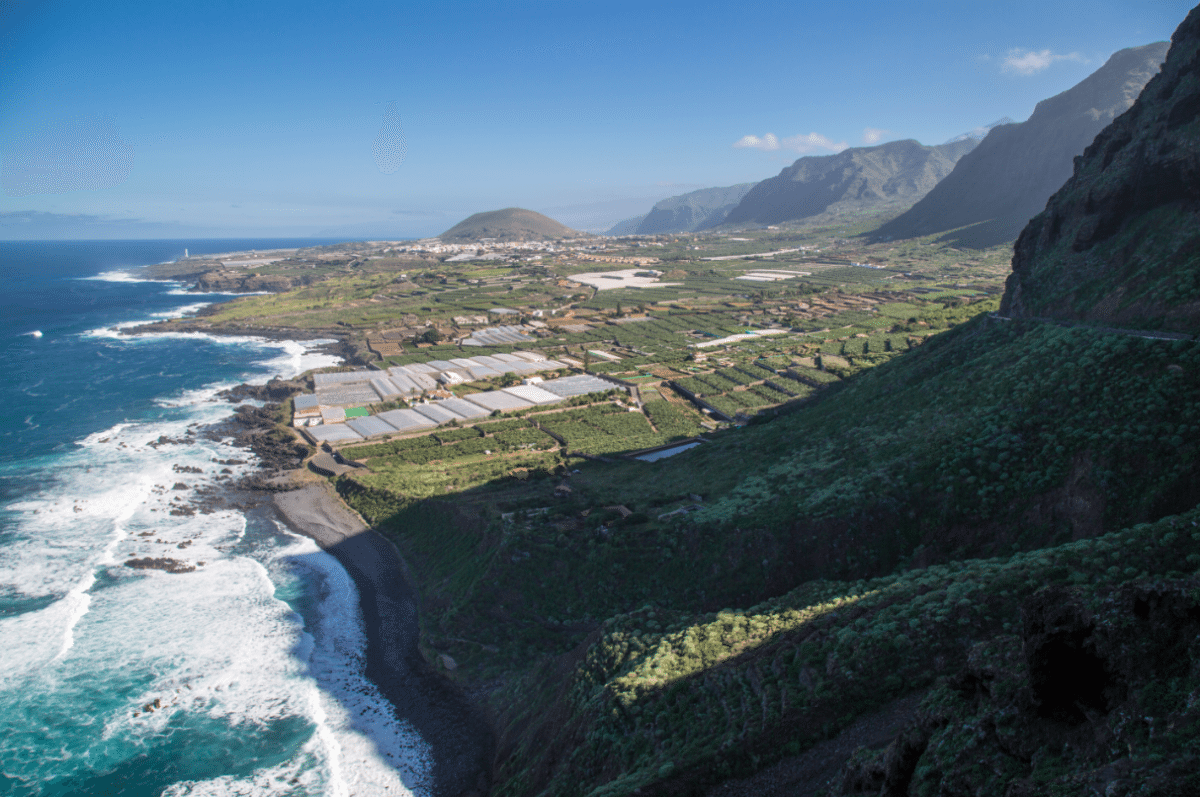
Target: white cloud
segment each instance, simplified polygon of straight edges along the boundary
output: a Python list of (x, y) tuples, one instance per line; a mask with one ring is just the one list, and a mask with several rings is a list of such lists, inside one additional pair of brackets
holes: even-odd
[(836, 142), (825, 136), (814, 132), (806, 135), (798, 135), (780, 139), (774, 133), (767, 133), (762, 137), (751, 135), (744, 136), (731, 146), (738, 148), (752, 148), (768, 151), (774, 151), (782, 149), (792, 150), (801, 154), (808, 154), (822, 150), (832, 152), (840, 152), (850, 146), (845, 142)]
[(784, 147), (802, 154), (807, 154), (821, 149), (837, 153), (849, 147), (846, 142), (834, 142), (826, 136), (813, 132), (806, 135), (799, 135), (783, 139), (782, 143)]
[(1001, 72), (1027, 76), (1032, 75), (1044, 70), (1057, 61), (1066, 60), (1087, 63), (1086, 59), (1078, 53), (1060, 54), (1053, 53), (1049, 50), (1035, 51), (1015, 48), (1008, 51), (1002, 62)]
[(777, 137), (773, 133), (768, 133), (761, 137), (750, 135), (744, 136), (732, 145), (735, 148), (754, 148), (769, 151), (778, 150), (780, 147), (780, 143)]
[(872, 145), (878, 143), (890, 130), (868, 127), (863, 130), (862, 140), (865, 144)]

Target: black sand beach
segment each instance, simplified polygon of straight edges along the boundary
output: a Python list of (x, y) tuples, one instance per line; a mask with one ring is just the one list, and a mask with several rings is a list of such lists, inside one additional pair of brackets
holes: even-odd
[(324, 482), (313, 482), (299, 489), (275, 494), (275, 505), (290, 527), (314, 539), (322, 549), (330, 553), (345, 567), (358, 588), (367, 642), (366, 674), (395, 708), (397, 716), (409, 722), (433, 749), (435, 794), (446, 797), (481, 795), (488, 793), (494, 742), (491, 729), (478, 711), (454, 684), (427, 663), (418, 650), (419, 627), (415, 592), (404, 577), (404, 564), (392, 543), (368, 528), (340, 500)]

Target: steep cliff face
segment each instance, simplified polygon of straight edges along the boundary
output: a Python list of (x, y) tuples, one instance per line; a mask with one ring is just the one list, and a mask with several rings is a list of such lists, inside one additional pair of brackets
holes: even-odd
[(636, 233), (645, 235), (691, 231), (715, 227), (724, 221), (727, 215), (756, 184), (745, 183), (732, 186), (702, 189), (663, 200), (657, 203), (638, 225)]
[(1132, 328), (1200, 332), (1200, 9), (1194, 9), (1175, 32), (1166, 62), (1130, 108), (1099, 135), (1075, 163), (1074, 174), (1021, 233), (1015, 248), (1014, 266), (1000, 313), (1018, 317), (1049, 317)]
[(955, 163), (978, 144), (974, 139), (967, 139), (932, 147), (924, 146), (914, 140), (896, 141), (873, 147), (851, 148), (835, 155), (802, 157), (775, 177), (757, 183), (723, 220), (728, 224), (771, 224), (808, 218), (828, 212), (881, 210), (914, 202), (928, 192), (954, 168)]
[(957, 242), (981, 248), (1013, 240), (1029, 220), (1045, 206), (1045, 202), (1071, 174), (1072, 162), (1107, 124), (1130, 107), (1146, 83), (1156, 74), (1169, 46), (1166, 41), (1118, 51), (1101, 68), (1069, 90), (1039, 103), (1030, 118), (1022, 123), (997, 125), (976, 148), (960, 160), (950, 174), (907, 212), (877, 230), (878, 237), (911, 238), (976, 225), (953, 236)]

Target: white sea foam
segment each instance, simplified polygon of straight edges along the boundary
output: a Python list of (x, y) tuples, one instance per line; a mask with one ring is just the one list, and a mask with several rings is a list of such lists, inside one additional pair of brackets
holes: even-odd
[[(288, 378), (294, 377), (307, 370), (340, 364), (341, 359), (335, 355), (313, 350), (318, 347), (335, 341), (323, 339), (307, 341), (272, 341), (268, 344), (277, 347), (281, 350), (277, 355), (259, 362), (259, 366), (265, 369), (272, 375), (278, 375)], [(247, 380), (252, 384), (265, 384), (269, 377)]]
[(220, 403), (219, 393), (234, 387), (240, 382), (230, 380), (196, 389), (182, 391), (174, 397), (155, 399), (155, 405), (172, 408), (191, 407), (204, 404)]
[(155, 282), (159, 280), (153, 280), (135, 277), (127, 271), (115, 270), (114, 271), (102, 272), (95, 275), (77, 278), (81, 280), (125, 283), (136, 283)]
[(151, 314), (152, 317), (165, 319), (181, 317), (195, 314), (205, 307), (214, 303), (212, 302), (199, 302), (188, 305), (181, 306), (170, 310)]
[[(422, 795), (430, 793), (430, 748), (409, 725), (395, 719), (388, 704), (363, 674), (365, 641), (354, 584), (339, 563), (308, 540), (259, 520), (252, 531), (243, 514), (230, 510), (191, 515), (170, 513), (190, 490), (214, 483), (224, 466), (212, 461), (246, 458), (246, 452), (187, 431), (229, 415), (229, 405), (213, 399), (229, 383), (190, 390), (161, 403), (168, 418), (127, 421), (88, 436), (46, 468), (41, 491), (4, 507), (13, 524), (0, 561), (0, 593), (41, 606), (0, 619), (4, 653), (0, 658), (0, 735), (21, 740), (28, 753), (4, 772), (36, 783), (46, 773), (70, 772), (71, 760), (98, 772), (120, 764), (127, 751), (150, 750), (165, 737), (205, 722), (229, 727), (231, 738), (303, 721), (290, 758), (245, 777), (224, 776), (179, 782), (166, 789), (165, 795)], [(339, 361), (311, 349), (318, 343), (203, 336), (221, 344), (251, 344), (264, 350), (250, 377), (258, 382)], [(304, 620), (281, 598), (302, 592), (296, 579), (321, 584), (320, 599)], [(179, 559), (197, 568), (180, 574), (123, 567), (120, 562), (141, 557)], [(34, 692), (46, 706), (43, 721), (7, 727), (6, 723), (29, 715), (17, 708)], [(56, 715), (77, 718), (65, 728), (56, 724)], [(156, 445), (161, 436), (193, 443)], [(231, 466), (234, 478), (252, 466)], [(100, 334), (130, 344), (137, 338)]]
[(245, 292), (205, 291), (199, 291), (187, 288), (180, 287), (164, 292), (168, 295), (199, 296), (217, 296), (234, 297), (260, 295), (271, 295), (271, 291)]

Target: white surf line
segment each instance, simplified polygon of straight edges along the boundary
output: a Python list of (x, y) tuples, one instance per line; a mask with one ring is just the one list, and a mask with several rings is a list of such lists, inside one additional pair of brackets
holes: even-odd
[[(53, 661), (62, 661), (74, 645), (76, 627), (90, 609), (91, 599), (90, 591), (96, 580), (96, 569), (115, 563), (115, 553), (117, 546), (128, 536), (123, 524), (131, 518), (141, 501), (126, 503), (126, 509), (113, 520), (114, 533), (98, 557), (88, 568), (85, 574), (68, 593), (63, 599), (68, 606), (67, 623), (62, 636), (62, 644)], [(149, 487), (144, 487), (142, 499), (149, 493)]]
[(347, 781), (342, 771), (342, 747), (330, 726), (327, 713), (321, 703), (321, 689), (314, 680), (307, 694), (311, 719), (316, 726), (316, 733), (324, 750), (329, 773), (329, 779), (332, 793), (329, 797), (350, 797)]

